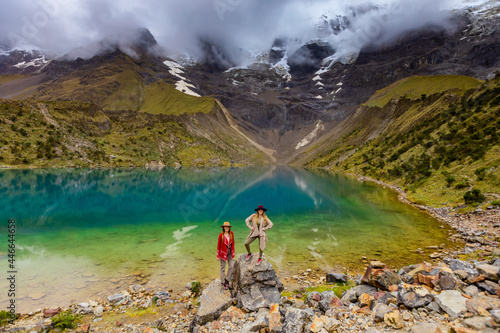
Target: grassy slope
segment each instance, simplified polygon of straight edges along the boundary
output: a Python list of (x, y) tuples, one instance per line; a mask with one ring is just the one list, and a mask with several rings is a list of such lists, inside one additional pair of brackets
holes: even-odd
[[(265, 163), (266, 157), (242, 138), (234, 134), (229, 127), (216, 119), (216, 115), (200, 114), (190, 118), (168, 115), (154, 115), (132, 111), (106, 111), (93, 104), (74, 101), (48, 101), (44, 102), (0, 100), (0, 165), (13, 167), (114, 166), (142, 166), (151, 161), (161, 161), (165, 164), (171, 166), (177, 161), (186, 166), (229, 166), (234, 159), (236, 165)], [(188, 123), (194, 119), (197, 123), (197, 131), (190, 130)], [(220, 134), (206, 135), (215, 129)]]
[(145, 88), (146, 91), (144, 101), (140, 108), (141, 111), (154, 114), (169, 114), (178, 115), (184, 113), (195, 113), (199, 112), (208, 113), (214, 106), (215, 102), (213, 98), (207, 97), (197, 97), (186, 94), (175, 89), (173, 86), (162, 81), (149, 84)]
[[(454, 88), (445, 92), (432, 94), (419, 90), (428, 97), (413, 100), (403, 97), (385, 104), (382, 108), (361, 106), (354, 115), (341, 125), (342, 133), (336, 142), (326, 146), (319, 156), (309, 161), (308, 166), (315, 167), (324, 167), (342, 172), (356, 173), (365, 175), (401, 186), (409, 193), (409, 198), (414, 201), (436, 207), (447, 206), (458, 206), (464, 203), (463, 195), (467, 190), (478, 189), (484, 193), (493, 193), (486, 196), (487, 203), (497, 199), (500, 183), (500, 82), (498, 77), (466, 91)], [(396, 84), (398, 92), (393, 92), (386, 88), (386, 95), (405, 96)], [(482, 169), (484, 176), (475, 171)], [(457, 85), (462, 88), (460, 77)]]
[(370, 107), (375, 106), (382, 107), (392, 99), (399, 98), (403, 96), (413, 100), (421, 98), (422, 94), (429, 95), (453, 89), (467, 90), (478, 87), (483, 82), (472, 77), (452, 75), (436, 75), (434, 76), (416, 76), (405, 78), (377, 91), (365, 104)]
[(0, 84), (4, 84), (3, 83), (28, 77), (28, 75), (20, 75), (11, 74), (7, 75), (0, 75)]
[[(68, 74), (40, 84), (35, 93), (28, 92), (18, 97), (24, 99), (47, 100), (73, 100), (94, 103), (106, 110), (129, 110), (146, 112), (154, 114), (166, 114), (177, 115), (185, 113), (191, 114), (200, 112), (207, 113), (211, 112), (215, 102), (211, 97), (196, 97), (185, 94), (175, 89), (172, 81), (166, 77), (167, 67), (158, 69), (145, 58), (138, 63), (127, 55), (120, 52), (116, 52), (106, 58), (97, 57), (95, 61), (84, 65), (78, 69)], [(0, 82), (14, 79), (0, 76)]]

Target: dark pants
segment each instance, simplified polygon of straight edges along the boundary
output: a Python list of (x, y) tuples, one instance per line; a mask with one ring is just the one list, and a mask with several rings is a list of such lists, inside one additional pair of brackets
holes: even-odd
[(265, 240), (262, 238), (258, 236), (256, 237), (248, 237), (245, 243), (245, 245), (246, 249), (249, 254), (251, 253), (249, 244), (251, 243), (257, 239), (259, 239), (259, 258), (262, 258), (262, 254), (265, 247)]

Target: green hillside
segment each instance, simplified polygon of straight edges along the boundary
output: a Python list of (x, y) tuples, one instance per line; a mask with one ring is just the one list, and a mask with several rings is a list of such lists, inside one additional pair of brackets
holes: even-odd
[[(201, 112), (208, 113), (213, 109), (215, 101), (209, 97), (197, 97), (189, 95), (175, 89), (175, 80), (166, 74), (168, 69), (165, 65), (153, 58), (144, 56), (141, 60), (136, 60), (121, 52), (118, 51), (110, 55), (98, 56), (88, 61), (73, 71), (66, 72), (62, 69), (56, 69), (64, 73), (56, 75), (50, 74), (40, 83), (30, 89), (26, 89), (15, 98), (21, 99), (78, 101), (97, 104), (105, 110), (128, 110), (158, 114), (180, 115), (185, 113), (190, 114)], [(19, 75), (0, 75), (0, 84), (7, 82), (21, 79), (27, 77)]]
[[(448, 206), (459, 206), (465, 203), (464, 195), (469, 191), (480, 190), (467, 195), (474, 194), (480, 199), (463, 209), (470, 209), (480, 204), (484, 205), (499, 200), (500, 177), (500, 78), (498, 74), (495, 79), (482, 83), (477, 88), (465, 90), (454, 88), (448, 91), (433, 94), (429, 91), (421, 90), (417, 93), (427, 93), (416, 100), (404, 96), (381, 107), (361, 106), (354, 115), (339, 126), (342, 130), (338, 140), (334, 144), (326, 145), (320, 155), (309, 161), (308, 166), (364, 175), (403, 187), (413, 201), (437, 207)], [(396, 94), (388, 87), (385, 91), (389, 94)], [(381, 97), (378, 92), (371, 100)], [(483, 202), (481, 195), (486, 195)], [(402, 94), (408, 96), (408, 91)], [(460, 87), (465, 80), (461, 80)]]
[(402, 79), (384, 88), (377, 91), (365, 104), (370, 107), (375, 106), (382, 107), (387, 104), (390, 100), (403, 97), (414, 100), (421, 98), (424, 95), (430, 95), (452, 89), (466, 90), (478, 87), (483, 82), (472, 77), (455, 75), (434, 75), (430, 76), (414, 76)]
[[(150, 162), (162, 163), (172, 167), (176, 162), (186, 166), (219, 166), (261, 164), (267, 162), (267, 157), (227, 125), (219, 120), (221, 111), (214, 107), (211, 113), (201, 113), (188, 117), (183, 115), (177, 116), (161, 114), (156, 115), (142, 112), (105, 110), (95, 104), (72, 101), (26, 101), (0, 100), (0, 167), (58, 167), (73, 166), (88, 167), (143, 166)], [(192, 121), (196, 122), (196, 130), (191, 127)]]

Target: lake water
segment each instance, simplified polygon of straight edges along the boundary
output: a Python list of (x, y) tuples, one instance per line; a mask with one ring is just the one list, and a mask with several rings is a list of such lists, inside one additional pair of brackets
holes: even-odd
[[(249, 232), (244, 221), (258, 205), (264, 205), (274, 226), (268, 233), (269, 241), (265, 253), (281, 277), (296, 274), (299, 269), (320, 268), (324, 271), (362, 271), (366, 265), (361, 258), (378, 259), (390, 265), (410, 264), (429, 257), (411, 252), (432, 245), (451, 245), (447, 239), (448, 230), (422, 212), (399, 202), (395, 192), (370, 183), (361, 183), (355, 179), (329, 173), (282, 166), (284, 167), (219, 169), (190, 169), (151, 171), (144, 169), (65, 169), (0, 170), (0, 192), (2, 229), (0, 235), (3, 243), (0, 253), (2, 277), (7, 270), (7, 219), (16, 218), (16, 302), (18, 311), (24, 312), (43, 307), (68, 304), (73, 300), (80, 302), (106, 297), (135, 283), (178, 291), (191, 279), (206, 282), (218, 277), (218, 263), (216, 259), (216, 245), (221, 223), (228, 220), (233, 226), (237, 253), (245, 253), (244, 241)], [(0, 307), (5, 308), (8, 303), (6, 279), (0, 279)], [(257, 242), (251, 244), (253, 252), (257, 250)]]

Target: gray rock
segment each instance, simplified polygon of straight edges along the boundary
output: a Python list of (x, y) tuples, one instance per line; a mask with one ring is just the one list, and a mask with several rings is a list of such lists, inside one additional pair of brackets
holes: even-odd
[(350, 288), (352, 289), (347, 290), (343, 296), (342, 295), (341, 301), (344, 305), (348, 305), (357, 301), (357, 297), (356, 290), (353, 289), (355, 288)]
[(480, 331), (484, 330), (486, 328), (487, 324), (491, 319), (491, 317), (483, 317), (475, 316), (477, 317), (466, 318), (464, 321), (465, 326), (467, 326), (467, 327), (475, 330)]
[(440, 307), (437, 303), (433, 301), (434, 302), (431, 302), (425, 307), (431, 311), (432, 311), (436, 313), (440, 313), (441, 312), (441, 308)]
[(341, 323), (340, 321), (334, 318), (325, 316), (325, 317), (322, 318), (324, 324), (323, 327), (327, 332), (332, 332), (340, 327)]
[(500, 287), (498, 284), (492, 281), (486, 280), (482, 281), (484, 282), (480, 282), (476, 284), (480, 289), (484, 290), (493, 295), (495, 295), (497, 291)]
[(321, 300), (321, 295), (319, 292), (313, 291), (307, 296), (306, 300), (306, 304), (311, 307), (314, 308), (316, 307)]
[(487, 279), (496, 282), (500, 279), (499, 278), (500, 267), (488, 264), (481, 264), (476, 266), (477, 271), (481, 274)]
[(338, 273), (327, 273), (326, 276), (326, 282), (329, 283), (338, 283), (336, 282), (346, 283), (348, 282), (348, 278), (347, 275)]
[[(493, 266), (500, 267), (500, 259), (496, 259), (493, 263)], [(494, 256), (493, 251), (495, 251), (499, 254), (496, 254), (500, 256), (500, 248), (495, 248), (492, 252), (492, 256), (493, 254)]]
[(102, 316), (104, 311), (104, 307), (100, 305), (96, 307), (95, 308), (93, 311), (94, 315), (98, 317)]
[(366, 333), (380, 333), (382, 332), (374, 328), (367, 328), (365, 332)]
[(281, 303), (281, 292), (283, 289), (283, 285), (272, 266), (267, 260), (263, 260), (260, 265), (256, 265), (257, 260), (257, 256), (253, 256), (251, 260), (247, 262), (244, 254), (235, 261), (233, 277), (233, 296), (237, 301), (239, 307), (247, 309), (249, 311), (256, 311), (260, 308), (264, 307), (268, 307), (272, 304)]
[(357, 298), (358, 297), (365, 293), (373, 297), (374, 293), (378, 290), (375, 287), (367, 285), (359, 285), (352, 288), (356, 293)]
[(433, 300), (433, 296), (427, 289), (422, 286), (417, 286), (400, 284), (398, 290), (398, 296), (397, 298), (398, 304), (404, 304), (406, 307), (411, 309), (425, 306), (429, 304)]
[(165, 291), (158, 291), (154, 294), (154, 298), (155, 297), (161, 300), (167, 300), (171, 298), (171, 296), (169, 292)]
[(107, 297), (107, 301), (111, 304), (115, 304), (120, 302), (124, 300), (125, 296), (123, 293), (118, 293)]
[(500, 324), (500, 310), (498, 309), (493, 309), (495, 310), (490, 310), (490, 314), (491, 314), (494, 320), (497, 324)]
[(398, 276), (391, 270), (387, 269), (382, 273), (378, 279), (378, 283), (382, 286), (384, 290), (388, 290), (389, 286), (393, 285), (397, 285), (401, 282)]
[(419, 324), (412, 327), (410, 332), (415, 333), (441, 333), (442, 331), (436, 323), (426, 323), (422, 324)]
[(129, 290), (130, 294), (137, 294), (145, 291), (145, 289), (142, 285), (136, 284), (129, 286)]
[(255, 332), (259, 332), (260, 330), (269, 326), (269, 319), (265, 316), (261, 316), (256, 318), (257, 319), (252, 322), (250, 322), (246, 324), (241, 328), (240, 332), (242, 333)]
[(378, 323), (379, 322), (383, 322), (384, 320), (384, 316), (385, 314), (390, 312), (391, 310), (392, 309), (388, 306), (382, 303), (378, 303), (374, 306), (373, 310), (374, 316), (374, 321)]
[(452, 275), (447, 272), (440, 272), (439, 275), (439, 279), (437, 283), (439, 287), (443, 290), (451, 290), (455, 289), (457, 285), (457, 281)]
[(195, 315), (191, 324), (191, 328), (199, 325), (203, 325), (208, 322), (217, 319), (223, 311), (225, 311), (231, 304), (233, 300), (229, 292), (221, 287), (221, 281), (218, 278), (209, 284), (203, 291), (199, 299), (200, 305)]
[(285, 317), (282, 328), (282, 333), (301, 333), (304, 331), (304, 327), (314, 314), (312, 311), (303, 310), (290, 307), (287, 311)]
[(330, 308), (330, 304), (335, 297), (336, 299), (336, 296), (334, 292), (332, 291), (325, 291), (320, 294), (321, 298), (321, 300), (319, 303), (319, 307), (322, 312), (325, 312), (329, 310)]
[(435, 300), (442, 310), (449, 314), (454, 320), (467, 311), (466, 310), (466, 298), (462, 296), (460, 292), (456, 290), (446, 290), (435, 296)]
[(329, 303), (336, 297), (335, 293), (333, 291), (329, 291), (323, 291), (321, 294), (321, 298), (322, 302), (324, 300), (328, 302)]
[(470, 275), (476, 275), (476, 277), (479, 273), (474, 267), (474, 265), (468, 262), (456, 259), (444, 259), (443, 261), (448, 265), (452, 271), (458, 270), (462, 270), (466, 272)]
[(478, 294), (479, 293), (479, 289), (474, 285), (469, 285), (464, 289), (464, 293), (472, 297)]

